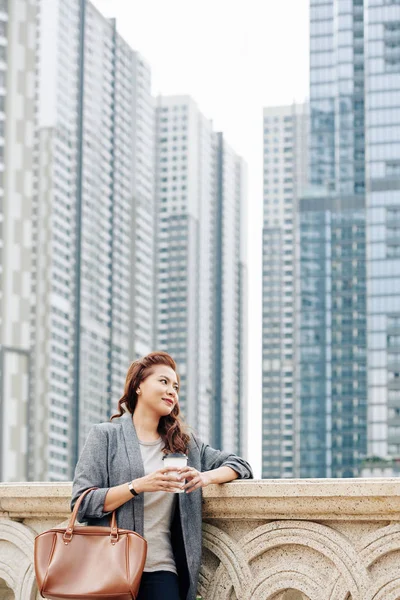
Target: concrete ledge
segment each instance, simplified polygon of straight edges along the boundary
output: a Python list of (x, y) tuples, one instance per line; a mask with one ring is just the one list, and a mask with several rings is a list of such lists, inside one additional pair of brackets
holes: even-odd
[[(319, 480), (280, 480), (240, 481), (220, 486), (210, 486), (204, 490), (203, 519), (203, 557), (198, 590), (204, 600), (400, 600), (400, 479), (378, 479)], [(69, 515), (71, 483), (0, 483), (0, 597), (12, 600), (39, 600), (33, 571), (33, 543), (37, 533), (66, 521)]]
[(211, 486), (204, 490), (204, 500), (203, 518), (234, 519), (291, 519), (296, 518), (326, 520), (378, 520), (387, 519), (400, 521), (400, 478), (390, 479), (333, 479), (311, 480), (261, 480), (237, 482), (220, 486)]
[(72, 483), (0, 483), (0, 517), (6, 517), (16, 519), (31, 517), (53, 517), (61, 520), (66, 519), (70, 511), (69, 504), (71, 496)]
[[(229, 484), (209, 486), (203, 490), (203, 518), (208, 519), (236, 519), (243, 520), (289, 518), (352, 520), (378, 520), (387, 519), (400, 521), (400, 478), (376, 479), (275, 480), (263, 480), (239, 481)], [(0, 483), (0, 517), (18, 518), (50, 516), (65, 519), (70, 512), (71, 482), (61, 483)]]

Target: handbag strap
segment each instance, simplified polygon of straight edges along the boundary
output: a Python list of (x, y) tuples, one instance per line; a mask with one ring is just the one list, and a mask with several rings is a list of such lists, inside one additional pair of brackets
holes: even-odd
[[(63, 536), (64, 542), (67, 543), (71, 541), (79, 508), (83, 500), (88, 493), (99, 488), (95, 487), (91, 487), (84, 491), (79, 497), (76, 502), (65, 532)], [(118, 531), (116, 517), (116, 511), (114, 510), (111, 517), (111, 540), (114, 544), (118, 539)]]

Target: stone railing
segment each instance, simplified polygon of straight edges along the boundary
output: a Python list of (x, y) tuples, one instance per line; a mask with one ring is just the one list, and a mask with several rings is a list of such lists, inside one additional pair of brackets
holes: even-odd
[[(237, 482), (220, 486), (211, 486), (205, 490), (203, 511), (204, 529), (203, 542), (204, 552), (198, 592), (207, 600), (399, 600), (400, 593), (400, 479), (356, 479), (352, 480), (296, 480)], [(0, 484), (0, 600), (34, 600), (38, 598), (32, 563), (34, 537), (37, 533), (66, 521), (69, 511), (70, 484)]]

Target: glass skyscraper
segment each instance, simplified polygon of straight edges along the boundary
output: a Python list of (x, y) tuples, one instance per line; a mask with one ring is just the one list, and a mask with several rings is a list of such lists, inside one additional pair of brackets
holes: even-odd
[(310, 0), (310, 114), (311, 118), (310, 139), (310, 184), (320, 186), (329, 192), (348, 195), (363, 194), (365, 189), (364, 130), (364, 15), (363, 0)]
[(300, 265), (298, 270), (300, 297), (298, 344), (298, 404), (299, 408), (298, 473), (300, 477), (350, 477), (357, 476), (360, 462), (366, 453), (366, 332), (365, 216), (363, 196), (336, 197), (320, 195), (301, 198), (299, 212)]
[(400, 456), (400, 4), (399, 0), (365, 0), (365, 34), (366, 111), (367, 229), (367, 293), (368, 391), (368, 455), (387, 458)]
[(387, 459), (400, 456), (400, 109), (400, 0), (311, 0), (310, 81), (310, 193), (300, 201), (299, 257), (298, 416), (298, 473), (302, 476), (354, 476), (359, 474), (364, 457)]
[(361, 462), (367, 453), (366, 324), (365, 119), (364, 32), (364, 0), (310, 0), (310, 169), (309, 176), (312, 192), (301, 200), (299, 208), (299, 289), (298, 376), (298, 438), (298, 474), (303, 477), (350, 477), (358, 474)]

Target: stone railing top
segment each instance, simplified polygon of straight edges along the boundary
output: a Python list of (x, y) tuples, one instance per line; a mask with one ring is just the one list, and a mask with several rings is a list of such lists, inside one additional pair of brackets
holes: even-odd
[[(263, 480), (240, 481), (219, 486), (213, 485), (203, 490), (204, 501), (203, 519), (231, 519), (240, 520), (276, 519), (349, 520), (383, 520), (400, 521), (400, 478), (376, 478), (368, 479)], [(13, 519), (36, 518), (53, 518), (66, 519), (69, 513), (69, 503), (71, 492), (71, 482), (56, 482), (30, 483), (0, 483), (0, 517)]]

